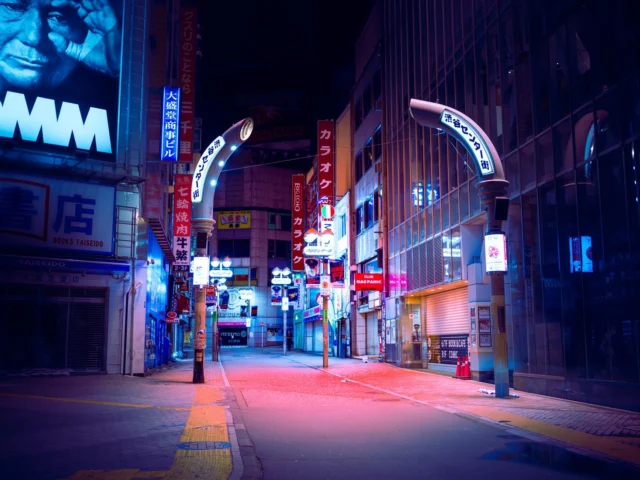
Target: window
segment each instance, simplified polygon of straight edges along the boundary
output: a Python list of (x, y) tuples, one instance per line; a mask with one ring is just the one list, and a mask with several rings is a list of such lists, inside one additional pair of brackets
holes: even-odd
[(364, 163), (364, 172), (368, 171), (371, 167), (373, 164), (373, 155), (372, 138), (369, 138), (363, 149)]
[(379, 215), (380, 199), (379, 192), (375, 190), (373, 197), (373, 221), (375, 222), (379, 221)]
[(365, 89), (363, 93), (362, 99), (363, 111), (363, 120), (369, 114), (372, 108), (372, 94), (371, 85), (368, 85)]
[(286, 259), (290, 258), (291, 254), (291, 242), (282, 240), (268, 240), (268, 254), (269, 258)]
[(374, 219), (374, 201), (373, 197), (371, 197), (366, 200), (365, 205), (366, 209), (365, 214), (365, 228), (369, 228), (373, 225)]
[(382, 156), (382, 130), (380, 125), (375, 132), (373, 136), (373, 140), (374, 160), (375, 161), (379, 160)]
[(234, 239), (228, 240), (220, 239), (218, 242), (218, 249), (217, 256), (220, 258), (227, 256), (231, 258), (248, 257), (250, 256), (250, 239)]
[(363, 152), (362, 150), (357, 153), (357, 154), (355, 158), (355, 174), (356, 182), (362, 177), (363, 173)]
[(344, 237), (347, 233), (347, 229), (346, 214), (342, 214), (337, 216), (335, 220), (335, 227), (336, 231), (335, 234), (337, 241)]
[(291, 222), (292, 222), (290, 214), (281, 214), (272, 212), (268, 212), (268, 229), (273, 230), (291, 231)]
[(375, 73), (372, 80), (372, 86), (374, 105), (375, 108), (378, 112), (381, 108), (381, 72), (379, 68)]
[(364, 217), (364, 209), (362, 205), (356, 209), (356, 235), (360, 234), (365, 228)]

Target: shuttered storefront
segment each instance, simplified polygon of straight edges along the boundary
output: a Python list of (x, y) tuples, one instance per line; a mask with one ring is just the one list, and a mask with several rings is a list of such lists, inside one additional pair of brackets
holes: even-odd
[(458, 357), (468, 355), (469, 318), (468, 295), (468, 287), (457, 289), (426, 297), (426, 312), (428, 359), (429, 367), (445, 372), (454, 373)]
[(5, 307), (4, 334), (1, 343), (0, 368), (15, 369), (33, 368), (64, 369), (83, 371), (105, 371), (106, 309), (107, 289), (77, 288), (21, 284), (0, 284), (0, 303)]
[(427, 327), (427, 335), (442, 335), (469, 334), (469, 322), (468, 291), (467, 287), (461, 288), (426, 297)]

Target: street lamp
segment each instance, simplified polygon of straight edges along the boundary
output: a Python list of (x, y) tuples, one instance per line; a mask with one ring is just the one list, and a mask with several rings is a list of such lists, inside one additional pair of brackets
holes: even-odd
[(303, 238), (308, 245), (305, 247), (303, 252), (305, 256), (321, 258), (322, 267), (321, 280), (321, 294), (323, 301), (323, 368), (328, 368), (328, 306), (331, 286), (330, 275), (327, 259), (334, 254), (333, 242), (334, 234), (332, 230), (326, 228), (320, 235), (315, 229), (311, 228), (305, 234)]
[[(196, 235), (196, 256), (208, 257), (208, 239), (211, 235), (215, 221), (213, 217), (214, 201), (214, 195), (218, 179), (226, 162), (235, 150), (251, 136), (254, 124), (252, 118), (246, 118), (233, 125), (220, 136), (213, 140), (203, 152), (197, 164), (192, 180), (191, 192), (192, 204), (192, 217), (191, 222), (192, 230)], [(206, 300), (206, 285), (196, 288), (194, 307), (194, 326), (196, 331), (205, 334)], [(194, 358), (193, 383), (204, 383), (204, 348), (194, 348)]]
[(282, 286), (282, 301), (281, 306), (283, 313), (283, 355), (286, 356), (287, 352), (286, 342), (287, 314), (289, 305), (288, 300), (288, 285), (290, 285), (292, 281), (290, 277), (292, 271), (287, 267), (280, 269), (279, 267), (275, 267), (272, 271), (273, 276), (272, 281), (272, 285)]
[(227, 256), (221, 261), (218, 257), (214, 257), (211, 261), (211, 266), (212, 268), (209, 273), (210, 277), (213, 279), (213, 283), (216, 287), (216, 291), (217, 299), (213, 313), (212, 320), (213, 337), (212, 346), (212, 361), (218, 361), (219, 357), (219, 338), (218, 317), (219, 307), (221, 295), (219, 291), (227, 290), (225, 285), (227, 278), (233, 277), (233, 272), (230, 268), (233, 261)]

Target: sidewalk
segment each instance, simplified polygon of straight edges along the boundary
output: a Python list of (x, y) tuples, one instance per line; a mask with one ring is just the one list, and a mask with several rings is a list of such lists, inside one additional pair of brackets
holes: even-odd
[[(502, 399), (480, 392), (479, 389), (494, 390), (492, 385), (471, 380), (460, 380), (434, 373), (405, 369), (371, 360), (367, 364), (360, 360), (329, 357), (327, 373), (385, 392), (453, 413), (485, 421), (506, 425), (549, 438), (569, 445), (640, 465), (640, 414), (614, 409), (511, 390), (518, 398)], [(292, 360), (316, 368), (322, 368), (322, 357), (312, 354), (294, 352), (287, 355)]]

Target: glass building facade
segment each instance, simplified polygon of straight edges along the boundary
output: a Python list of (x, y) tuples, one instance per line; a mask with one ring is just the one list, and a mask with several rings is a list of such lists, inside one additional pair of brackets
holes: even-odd
[[(504, 228), (508, 236), (509, 270), (505, 280), (510, 363), (515, 388), (566, 398), (640, 410), (640, 209), (638, 185), (640, 142), (640, 39), (631, 2), (602, 2), (587, 0), (384, 0), (383, 97), (386, 184), (387, 250), (390, 298), (400, 299), (417, 292), (466, 281), (465, 268), (475, 260), (451, 253), (465, 246), (460, 234), (466, 225), (483, 224), (476, 178), (464, 148), (455, 139), (435, 129), (422, 128), (409, 116), (409, 99), (416, 98), (453, 106), (475, 120), (490, 136), (502, 160), (509, 185), (510, 209)], [(404, 329), (410, 337), (412, 326), (397, 324), (397, 341), (404, 342)], [(425, 360), (425, 349), (408, 349), (414, 361)], [(397, 308), (399, 323), (404, 306)]]

